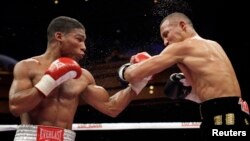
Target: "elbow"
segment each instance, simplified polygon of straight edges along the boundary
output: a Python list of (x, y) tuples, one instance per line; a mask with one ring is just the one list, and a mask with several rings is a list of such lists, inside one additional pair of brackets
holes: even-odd
[(113, 118), (115, 118), (120, 114), (118, 113), (115, 113), (108, 115)]
[(112, 110), (111, 110), (106, 114), (109, 116), (113, 118), (116, 118), (121, 112), (121, 110), (115, 109), (117, 110), (114, 109)]
[(9, 109), (10, 113), (16, 117), (19, 117), (21, 113), (20, 112), (19, 108), (17, 106), (13, 105), (9, 105)]

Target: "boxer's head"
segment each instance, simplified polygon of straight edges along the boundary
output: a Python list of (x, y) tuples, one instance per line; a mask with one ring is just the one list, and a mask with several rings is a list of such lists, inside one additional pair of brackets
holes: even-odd
[(51, 21), (47, 29), (47, 37), (49, 42), (52, 38), (53, 39), (55, 33), (58, 32), (64, 33), (66, 34), (70, 32), (74, 29), (83, 29), (85, 32), (85, 27), (77, 20), (76, 19), (64, 16), (61, 16), (57, 17)]
[(185, 15), (182, 13), (177, 12), (170, 14), (163, 19), (160, 25), (160, 34), (164, 42), (165, 47), (166, 46), (170, 44), (182, 41), (186, 39), (186, 37), (188, 37), (190, 29), (194, 28), (193, 27), (193, 25), (190, 19)]

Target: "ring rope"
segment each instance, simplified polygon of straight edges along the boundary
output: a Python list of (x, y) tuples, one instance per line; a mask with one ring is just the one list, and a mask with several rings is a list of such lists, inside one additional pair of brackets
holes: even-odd
[[(141, 123), (74, 123), (72, 127), (72, 130), (76, 131), (91, 130), (121, 130), (140, 129), (183, 129), (194, 128), (192, 129), (200, 128), (200, 122), (143, 122)], [(0, 125), (0, 132), (3, 131), (12, 131), (17, 129), (18, 125)]]

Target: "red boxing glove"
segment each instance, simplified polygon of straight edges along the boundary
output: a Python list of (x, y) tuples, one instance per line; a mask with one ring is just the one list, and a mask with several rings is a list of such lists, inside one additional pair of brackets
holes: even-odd
[(127, 63), (123, 65), (119, 68), (118, 73), (120, 80), (124, 82), (127, 82), (124, 77), (124, 73), (127, 68), (128, 67), (133, 64), (135, 64), (143, 61), (149, 58), (151, 58), (151, 56), (146, 52), (140, 52), (142, 53), (137, 53), (137, 54), (132, 56), (130, 60), (130, 63)]
[[(151, 54), (150, 56), (147, 52), (139, 52), (141, 53), (137, 53), (137, 54), (132, 56), (130, 60), (130, 63), (127, 63), (121, 66), (118, 71), (119, 76), (120, 80), (124, 81), (122, 82), (127, 82), (124, 78), (124, 73), (125, 71), (130, 65), (138, 63), (143, 62), (143, 61), (148, 59), (151, 58)], [(147, 76), (149, 77), (144, 78), (141, 80), (135, 83), (129, 83), (129, 85), (133, 90), (134, 91), (135, 91), (137, 95), (141, 92), (143, 88), (147, 85), (148, 81), (152, 79), (152, 76)]]
[[(148, 81), (152, 79), (152, 76), (147, 76), (149, 77), (144, 78), (140, 81), (139, 81), (136, 83), (130, 83), (130, 87), (135, 91), (137, 95), (141, 92), (143, 88), (147, 85)], [(138, 53), (135, 55), (131, 57), (130, 62), (133, 64), (139, 63), (144, 61), (150, 58), (151, 58), (151, 54), (150, 56), (147, 52), (141, 52), (139, 53)]]
[(35, 86), (36, 88), (46, 96), (48, 96), (53, 89), (62, 83), (70, 79), (76, 79), (80, 77), (82, 73), (82, 72), (81, 68), (77, 62), (70, 58), (65, 57), (61, 57), (53, 62), (45, 73), (45, 74), (41, 79)]
[(134, 64), (137, 63), (141, 62), (150, 58), (151, 58), (151, 54), (150, 56), (147, 52), (141, 52), (139, 53), (138, 53), (135, 55), (131, 57), (130, 62)]

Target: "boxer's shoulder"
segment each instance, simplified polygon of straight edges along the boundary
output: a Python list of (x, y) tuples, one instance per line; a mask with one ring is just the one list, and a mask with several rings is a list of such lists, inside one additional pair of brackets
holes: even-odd
[(90, 71), (84, 68), (82, 68), (82, 78), (86, 80), (85, 81), (89, 82), (87, 83), (90, 84), (95, 84), (95, 80), (93, 75), (92, 75)]
[(18, 63), (21, 64), (30, 64), (34, 63), (39, 64), (41, 61), (42, 60), (41, 57), (30, 57), (32, 58), (27, 58), (19, 61)]
[(17, 72), (21, 73), (19, 72), (32, 72), (40, 70), (44, 70), (42, 69), (46, 68), (46, 65), (41, 65), (43, 64), (41, 59), (39, 59), (35, 57), (33, 58), (34, 57), (30, 58), (29, 58), (18, 61), (14, 67), (15, 72), (19, 71)]

